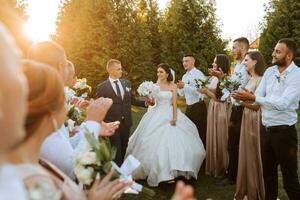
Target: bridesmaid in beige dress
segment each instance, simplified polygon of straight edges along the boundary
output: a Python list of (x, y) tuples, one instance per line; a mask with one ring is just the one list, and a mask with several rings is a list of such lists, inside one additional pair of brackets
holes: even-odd
[[(221, 90), (219, 88), (219, 83), (218, 78), (213, 76), (210, 81), (210, 83), (207, 88), (204, 87), (197, 89), (202, 93), (206, 94), (210, 99), (208, 110), (207, 125), (206, 151), (206, 161), (205, 174), (215, 177), (223, 177), (226, 172), (228, 164), (228, 153), (227, 149), (228, 135), (227, 104), (228, 103), (220, 101), (221, 94)], [(227, 56), (222, 54), (218, 54), (215, 58), (212, 65), (215, 70), (221, 68), (223, 72), (228, 74), (230, 64)]]
[[(260, 117), (261, 113), (258, 105), (249, 104), (246, 102), (241, 102), (242, 106), (244, 106), (244, 110), (242, 120), (240, 141), (239, 150), (239, 157), (238, 170), (236, 191), (235, 198), (238, 200), (248, 199), (249, 200), (264, 200), (265, 193), (264, 188), (263, 176), (262, 171), (262, 164), (260, 150), (260, 135), (259, 131), (260, 127)], [(256, 51), (248, 52), (244, 60), (244, 64), (251, 78), (249, 80), (245, 88), (250, 91), (254, 93), (259, 84), (265, 69), (265, 65), (263, 57), (260, 52)]]

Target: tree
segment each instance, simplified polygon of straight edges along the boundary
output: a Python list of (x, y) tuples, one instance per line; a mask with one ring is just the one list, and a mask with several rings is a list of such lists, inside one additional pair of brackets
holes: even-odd
[[(279, 39), (284, 38), (293, 38), (299, 45), (300, 39), (300, 26), (299, 28), (300, 20), (300, 2), (297, 0), (271, 0), (266, 10), (267, 13), (265, 17), (263, 29), (260, 39), (260, 44), (259, 49), (265, 57), (267, 64), (271, 65), (272, 56), (271, 55), (275, 46)], [(300, 55), (298, 52), (296, 59), (296, 63), (300, 64)]]
[(215, 8), (213, 3), (203, 0), (172, 0), (169, 6), (165, 12), (161, 23), (162, 45), (161, 43), (162, 56), (162, 60), (169, 63), (174, 68), (176, 72), (182, 75), (184, 71), (182, 67), (181, 61), (183, 54), (193, 54), (197, 61), (199, 67), (206, 72), (208, 67), (212, 63), (214, 58), (217, 53), (224, 53), (225, 44), (222, 40), (219, 34), (219, 30), (216, 25)]
[(88, 78), (90, 85), (95, 86), (106, 78), (105, 66), (108, 59), (113, 58), (120, 60), (125, 70), (125, 77), (129, 77), (135, 85), (144, 79), (148, 79), (153, 78), (155, 71), (153, 72), (154, 49), (157, 49), (157, 44), (155, 40), (152, 41), (152, 31), (155, 27), (151, 29), (148, 27), (149, 21), (148, 2), (145, 1), (146, 7), (142, 7), (142, 1), (139, 5), (133, 0), (100, 0), (96, 1), (90, 0), (71, 0), (65, 2), (61, 7), (57, 23), (57, 33), (54, 39), (64, 46), (70, 60), (74, 62), (78, 75), (83, 76)]
[(8, 29), (12, 34), (18, 46), (19, 46), (25, 55), (30, 44), (29, 40), (26, 36), (24, 30), (24, 24), (27, 17), (25, 14), (26, 1), (22, 0), (0, 0), (0, 20)]

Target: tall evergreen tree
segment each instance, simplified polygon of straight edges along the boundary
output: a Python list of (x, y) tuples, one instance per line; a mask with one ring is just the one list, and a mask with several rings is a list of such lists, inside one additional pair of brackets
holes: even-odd
[[(259, 49), (264, 56), (268, 64), (271, 65), (272, 56), (271, 55), (275, 46), (279, 39), (288, 37), (294, 39), (300, 46), (300, 11), (299, 13), (300, 7), (300, 1), (296, 0), (271, 0), (268, 7), (266, 9), (267, 13), (265, 17), (264, 27), (260, 39), (260, 44)], [(299, 51), (296, 60), (296, 62), (299, 66), (300, 62), (300, 53)]]
[(161, 47), (162, 53), (162, 60), (163, 60), (171, 64), (177, 73), (181, 75), (184, 71), (181, 62), (183, 54), (193, 54), (197, 60), (198, 66), (204, 71), (206, 71), (208, 66), (211, 64), (216, 53), (220, 53), (224, 52), (225, 44), (221, 39), (219, 34), (219, 30), (216, 25), (215, 8), (213, 4), (205, 0), (172, 0), (164, 15), (161, 25), (162, 43)]

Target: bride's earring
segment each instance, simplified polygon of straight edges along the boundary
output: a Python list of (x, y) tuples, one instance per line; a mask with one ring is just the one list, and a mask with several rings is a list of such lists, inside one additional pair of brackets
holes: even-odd
[(58, 129), (58, 127), (56, 119), (51, 115), (50, 114), (52, 121), (52, 125), (54, 129), (54, 131), (57, 131)]

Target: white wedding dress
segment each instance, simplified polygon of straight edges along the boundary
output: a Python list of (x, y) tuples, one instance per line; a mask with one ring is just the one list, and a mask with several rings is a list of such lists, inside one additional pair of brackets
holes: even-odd
[(196, 179), (200, 168), (205, 156), (205, 150), (198, 133), (196, 126), (178, 109), (177, 112), (177, 121), (176, 126), (171, 126), (170, 122), (173, 116), (172, 97), (172, 91), (160, 91), (155, 95), (156, 105), (148, 109), (147, 111), (141, 120), (137, 128), (129, 140), (126, 156), (131, 154), (141, 162), (140, 167), (134, 171), (133, 176), (134, 179), (147, 179), (148, 184), (151, 186), (158, 186), (159, 183), (163, 181), (168, 181), (182, 175), (188, 179), (192, 177)]

